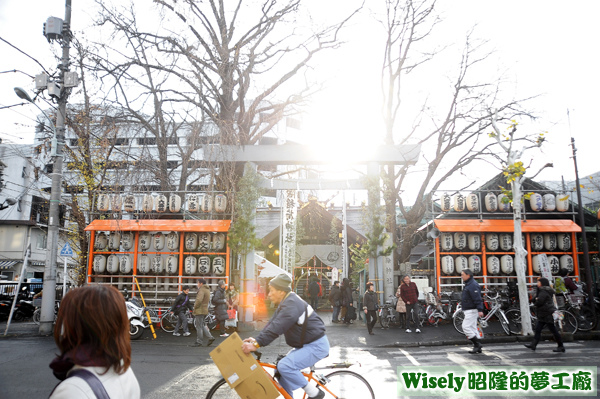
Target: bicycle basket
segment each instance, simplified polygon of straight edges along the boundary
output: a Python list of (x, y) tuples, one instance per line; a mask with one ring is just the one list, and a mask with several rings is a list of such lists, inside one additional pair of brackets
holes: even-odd
[(451, 300), (456, 301), (461, 301), (462, 297), (462, 296), (461, 292), (452, 292), (451, 296)]
[(557, 307), (562, 308), (566, 307), (565, 306), (565, 300), (564, 296), (560, 295), (556, 295), (556, 297)]
[(572, 294), (568, 296), (570, 300), (573, 305), (582, 305), (584, 302), (585, 297), (580, 295)]
[(427, 294), (426, 292), (426, 303), (429, 304), (433, 305), (437, 305), (437, 301), (435, 295), (432, 295), (434, 294), (428, 292)]

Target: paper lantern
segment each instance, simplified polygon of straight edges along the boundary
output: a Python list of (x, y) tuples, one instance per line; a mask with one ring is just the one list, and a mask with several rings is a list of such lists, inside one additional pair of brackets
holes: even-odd
[(188, 211), (191, 212), (195, 213), (199, 212), (200, 206), (200, 200), (198, 195), (196, 194), (192, 194), (187, 197), (187, 199)]
[(200, 234), (199, 232), (198, 245), (198, 251), (203, 252), (210, 252), (211, 248), (211, 234), (208, 232), (201, 232)]
[(197, 260), (195, 257), (191, 256), (187, 256), (184, 261), (184, 273), (188, 275), (192, 275), (196, 273), (197, 267)]
[(132, 263), (131, 256), (129, 255), (125, 255), (121, 257), (119, 264), (119, 269), (121, 274), (129, 274), (132, 270)]
[(484, 200), (486, 209), (489, 212), (493, 212), (497, 211), (498, 207), (498, 199), (495, 194), (490, 192), (486, 195)]
[(121, 240), (121, 244), (124, 250), (129, 250), (133, 247), (134, 239), (134, 233), (132, 232), (124, 232), (122, 235)]
[(560, 269), (560, 262), (558, 257), (551, 255), (547, 256), (547, 257), (550, 268), (551, 274), (557, 274)]
[(571, 249), (571, 238), (570, 234), (564, 233), (561, 233), (557, 234), (557, 245), (559, 249), (563, 251), (567, 251)]
[(108, 194), (99, 194), (97, 200), (97, 207), (98, 211), (103, 212), (107, 212), (109, 208), (110, 204), (110, 199)]
[(157, 275), (163, 273), (164, 269), (164, 263), (163, 258), (159, 255), (152, 257), (152, 263), (151, 265), (153, 274)]
[(211, 269), (211, 262), (209, 257), (207, 256), (200, 256), (198, 259), (198, 273), (202, 275), (206, 275), (210, 273)]
[(465, 198), (462, 194), (458, 193), (460, 194), (455, 194), (453, 198), (453, 207), (454, 211), (459, 212), (460, 212), (464, 211), (465, 207)]
[(135, 212), (137, 208), (137, 204), (136, 197), (133, 195), (126, 195), (124, 198), (123, 203), (123, 207), (124, 211), (131, 213)]
[(461, 251), (466, 248), (467, 244), (467, 237), (465, 233), (455, 233), (454, 236), (454, 243), (456, 248)]
[(514, 270), (514, 261), (511, 255), (503, 255), (500, 259), (500, 263), (501, 271), (505, 274), (512, 274)]
[(503, 233), (499, 235), (499, 244), (500, 248), (504, 251), (508, 251), (512, 249), (513, 245), (512, 240), (512, 234)]
[(169, 275), (173, 275), (178, 274), (178, 257), (174, 255), (171, 255), (166, 258), (166, 271)]
[(440, 204), (442, 212), (449, 212), (451, 208), (451, 197), (446, 193), (444, 193), (440, 200)]
[(550, 212), (554, 211), (556, 208), (556, 199), (554, 195), (555, 194), (548, 193), (544, 195), (543, 196), (544, 210)]
[[(562, 270), (562, 268), (566, 269), (570, 272), (573, 272), (574, 268), (574, 262), (572, 256), (568, 255), (564, 255), (560, 257), (559, 264), (559, 266)], [(559, 271), (555, 272), (558, 273), (558, 272)], [(553, 274), (555, 274), (554, 271)]]
[(118, 251), (120, 247), (121, 236), (120, 232), (111, 232), (109, 236), (109, 250), (111, 250)]
[(146, 255), (145, 254), (138, 257), (138, 261), (137, 272), (143, 274), (147, 274), (151, 269), (151, 265), (150, 258)]
[(105, 233), (97, 233), (95, 237), (94, 248), (97, 250), (105, 250), (108, 244), (108, 238)]
[(198, 245), (198, 237), (196, 233), (187, 233), (185, 236), (185, 249), (188, 251), (195, 251)]
[(154, 200), (151, 194), (146, 194), (143, 196), (142, 203), (142, 211), (145, 212), (152, 212), (153, 210), (154, 204)]
[(556, 209), (560, 212), (564, 212), (568, 211), (569, 207), (569, 194), (558, 194), (556, 198)]
[(468, 244), (469, 250), (473, 251), (477, 251), (480, 250), (481, 246), (481, 239), (480, 234), (469, 234), (468, 237)]
[(504, 212), (510, 212), (511, 208), (511, 205), (507, 195), (503, 194), (499, 194), (498, 197), (498, 210)]
[(224, 258), (220, 256), (216, 256), (213, 260), (212, 269), (214, 274), (217, 276), (221, 276), (225, 275), (225, 260)]
[(178, 194), (172, 193), (169, 198), (169, 211), (172, 213), (176, 213), (180, 212), (181, 206), (181, 198)]
[(534, 251), (542, 251), (544, 247), (544, 238), (542, 234), (536, 233), (532, 233), (534, 234), (530, 234), (531, 245), (531, 249)]
[(463, 270), (468, 268), (469, 265), (468, 260), (466, 257), (461, 255), (456, 257), (454, 263), (456, 272), (460, 274)]
[(113, 254), (109, 256), (108, 257), (107, 261), (106, 270), (107, 272), (113, 274), (118, 272), (119, 268), (119, 259), (117, 255)]
[(212, 196), (208, 194), (202, 194), (200, 198), (200, 208), (202, 212), (208, 213), (212, 211)]
[(139, 245), (139, 249), (142, 250), (147, 250), (150, 248), (151, 242), (151, 238), (150, 234), (146, 232), (143, 232), (139, 234), (139, 240), (138, 238)]
[(555, 251), (557, 247), (557, 239), (556, 234), (548, 233), (544, 235), (544, 247), (549, 251)]
[(500, 262), (498, 257), (494, 256), (489, 256), (487, 259), (487, 268), (488, 274), (492, 275), (496, 275), (499, 274), (500, 270)]
[(482, 267), (481, 262), (481, 258), (477, 255), (473, 255), (468, 258), (468, 265), (470, 270), (475, 274), (477, 274), (481, 273)]
[(179, 246), (179, 234), (176, 232), (170, 232), (166, 237), (166, 244), (168, 249), (172, 251), (178, 250)]
[(442, 258), (442, 272), (447, 275), (453, 274), (455, 269), (454, 266), (454, 259), (450, 256), (445, 256), (443, 257)]
[(474, 193), (471, 193), (466, 196), (466, 201), (465, 199), (467, 210), (471, 212), (475, 212), (479, 210), (479, 200), (478, 195)]
[(158, 232), (152, 235), (152, 237), (153, 245), (156, 251), (161, 251), (164, 249), (165, 245), (165, 237), (163, 233), (159, 232)]
[(105, 272), (106, 264), (106, 257), (103, 255), (95, 255), (93, 261), (93, 270), (95, 274), (101, 274)]
[(156, 212), (163, 213), (167, 211), (168, 206), (167, 197), (163, 194), (159, 194), (155, 199), (155, 204), (154, 209), (155, 207)]
[(227, 205), (227, 198), (225, 194), (216, 194), (214, 200), (214, 208), (215, 212), (219, 213), (223, 213), (226, 211)]
[(486, 249), (489, 251), (494, 251), (498, 250), (499, 246), (499, 238), (497, 233), (489, 233), (487, 234), (486, 235)]
[(225, 242), (226, 238), (224, 233), (215, 233), (212, 239), (212, 247), (213, 251), (217, 252), (222, 251), (225, 247)]
[(544, 207), (544, 204), (542, 195), (538, 193), (532, 193), (529, 199), (530, 205), (530, 206), (533, 211), (537, 212), (541, 211)]
[(534, 255), (533, 257), (532, 255), (532, 268), (534, 273), (539, 274), (540, 274), (540, 263), (538, 255)]
[(111, 208), (112, 212), (120, 212), (122, 207), (122, 200), (120, 195), (119, 194), (115, 194), (111, 196)]

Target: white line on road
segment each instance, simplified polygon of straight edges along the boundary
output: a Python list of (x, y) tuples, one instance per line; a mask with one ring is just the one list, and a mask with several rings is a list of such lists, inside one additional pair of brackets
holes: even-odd
[(400, 350), (400, 351), (412, 364), (416, 366), (420, 366), (420, 364), (414, 357), (404, 350)]

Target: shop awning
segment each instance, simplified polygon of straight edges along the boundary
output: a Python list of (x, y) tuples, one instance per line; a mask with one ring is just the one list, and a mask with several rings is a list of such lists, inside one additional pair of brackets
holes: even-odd
[(19, 260), (6, 260), (4, 261), (0, 261), (0, 270), (6, 270), (10, 268), (21, 261)]
[(86, 227), (84, 231), (148, 231), (153, 232), (158, 231), (197, 232), (228, 232), (231, 220), (95, 220)]
[[(436, 227), (442, 232), (513, 232), (514, 228), (514, 221), (507, 219), (500, 220), (496, 219), (436, 219), (434, 222)], [(556, 220), (531, 220), (523, 221), (521, 225), (523, 233), (531, 233), (535, 232), (542, 233), (558, 233), (581, 232), (581, 227), (571, 220), (560, 219)]]

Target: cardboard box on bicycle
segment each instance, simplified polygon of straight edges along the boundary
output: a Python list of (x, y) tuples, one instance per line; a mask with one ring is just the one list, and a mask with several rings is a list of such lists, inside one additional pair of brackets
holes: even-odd
[(260, 366), (254, 356), (244, 354), (241, 347), (243, 342), (237, 333), (233, 333), (210, 353), (212, 359), (227, 382), (243, 399), (275, 399), (280, 395), (273, 384), (271, 376)]

